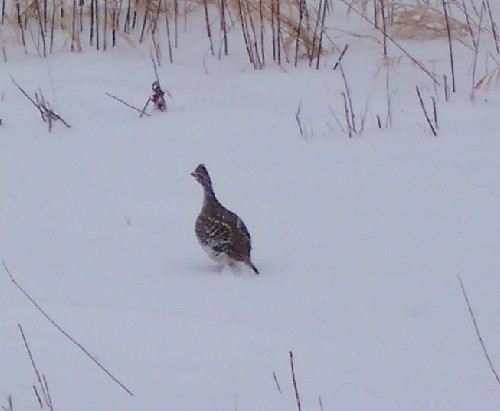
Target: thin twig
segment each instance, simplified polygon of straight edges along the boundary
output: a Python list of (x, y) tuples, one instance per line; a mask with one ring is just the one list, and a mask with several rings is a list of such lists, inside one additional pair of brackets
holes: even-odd
[(10, 279), (15, 286), (30, 302), (53, 326), (75, 345), (106, 374), (125, 391), (130, 395), (133, 396), (133, 393), (122, 383), (115, 377), (82, 345), (72, 337), (59, 325), (49, 316), (22, 286), (18, 283), (10, 272), (4, 260), (2, 258), (2, 263), (5, 270)]
[(435, 128), (430, 119), (426, 109), (418, 86), (416, 86), (415, 89), (423, 112), (426, 120), (434, 136), (437, 136), (437, 133)]
[[(142, 113), (142, 110), (136, 107), (131, 105), (123, 100), (107, 92), (105, 92), (106, 95), (114, 99), (128, 107), (140, 113)], [(150, 116), (148, 113), (143, 113), (145, 114), (143, 115)]]
[(18, 83), (14, 80), (13, 76), (9, 73), (11, 80), (14, 84), (31, 103), (37, 108), (40, 113), (41, 117), (44, 122), (48, 122), (50, 132), (52, 128), (52, 121), (57, 120), (61, 121), (68, 129), (72, 127), (59, 115), (53, 111), (48, 103), (43, 96), (43, 95), (40, 91), (40, 98), (36, 92), (35, 95), (35, 99), (31, 98)]
[(349, 44), (346, 44), (343, 49), (337, 61), (333, 67), (333, 70), (336, 70), (341, 62), (343, 58), (349, 47)]
[(452, 80), (452, 90), (454, 94), (456, 92), (455, 77), (454, 54), (453, 56), (452, 40), (450, 27), (447, 6), (445, 0), (442, 0), (442, 4), (445, 18), (447, 33), (449, 49), (449, 53), (450, 65)]
[(297, 125), (299, 126), (300, 135), (304, 138), (306, 139), (307, 136), (305, 136), (304, 130), (302, 127), (302, 122), (300, 118), (300, 110), (302, 107), (302, 103), (299, 103), (299, 107), (298, 107), (296, 112), (295, 113), (295, 120), (297, 121)]
[(45, 391), (47, 395), (47, 399), (48, 405), (51, 410), (52, 411), (54, 411), (52, 403), (52, 399), (50, 393), (46, 376), (44, 375), (43, 374), (43, 379)]
[(277, 377), (276, 373), (273, 370), (272, 376), (273, 374), (273, 378), (275, 382), (277, 389), (280, 394), (282, 394), (282, 391), (278, 380)]
[(302, 411), (300, 400), (299, 392), (298, 391), (295, 373), (294, 367), (293, 356), (293, 352), (289, 350), (290, 364), (292, 377), (292, 381), (294, 389), (295, 395), (298, 411)]
[(44, 384), (43, 384), (41, 375), (35, 362), (30, 348), (23, 330), (22, 326), (18, 322), (18, 327), (22, 337), (24, 345), (28, 354), (30, 361), (31, 364), (36, 376), (42, 390), (42, 393), (45, 400), (47, 400), (47, 394), (45, 390)]
[(474, 326), (476, 334), (482, 349), (484, 355), (487, 361), (492, 372), (493, 373), (498, 384), (500, 387), (500, 378), (490, 358), (484, 342), (479, 330), (475, 317), (473, 312), (461, 277), (457, 274), (458, 279), (462, 290), (463, 295), (467, 304), (468, 310)]
[(374, 27), (380, 32), (392, 43), (411, 60), (428, 76), (438, 85), (441, 85), (433, 73), (432, 73), (427, 69), (415, 58), (411, 55), (401, 46), (400, 46), (398, 42), (388, 34), (383, 32), (383, 30), (376, 26), (376, 24), (362, 13), (355, 9), (351, 3), (347, 0), (339, 0), (343, 3), (352, 11), (356, 14), (362, 18)]

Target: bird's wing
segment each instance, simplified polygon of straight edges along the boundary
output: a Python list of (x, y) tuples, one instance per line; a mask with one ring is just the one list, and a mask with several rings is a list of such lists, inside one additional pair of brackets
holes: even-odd
[(217, 252), (223, 252), (227, 251), (227, 246), (231, 243), (232, 231), (230, 225), (223, 220), (215, 217), (205, 216), (200, 216), (197, 220), (195, 229), (198, 237), (202, 243)]

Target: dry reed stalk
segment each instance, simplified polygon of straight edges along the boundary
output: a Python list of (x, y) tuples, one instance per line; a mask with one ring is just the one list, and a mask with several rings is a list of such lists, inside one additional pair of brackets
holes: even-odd
[(238, 2), (240, 21), (242, 33), (249, 60), (249, 62), (253, 65), (255, 65), (254, 61), (254, 57), (252, 52), (247, 30), (245, 22), (244, 11), (244, 10), (242, 6), (242, 1), (244, 0), (238, 0)]
[(299, 19), (297, 31), (296, 45), (295, 50), (295, 55), (294, 66), (297, 67), (300, 38), (301, 33), (302, 23), (304, 12), (304, 4), (303, 6), (304, 1), (302, 0), (298, 0), (299, 4)]
[[(384, 57), (387, 57), (387, 33), (385, 9), (385, 0), (380, 0), (380, 5), (382, 20), (383, 43), (383, 47)], [(374, 0), (374, 3), (376, 3), (376, 0)], [(378, 28), (377, 26), (376, 24), (376, 28)]]
[(131, 0), (128, 0), (127, 3), (126, 13), (125, 17), (124, 26), (123, 30), (125, 34), (129, 34), (130, 33), (131, 19)]
[(349, 47), (349, 44), (346, 44), (341, 52), (337, 61), (333, 67), (333, 70), (336, 70), (339, 66), (343, 58)]
[(76, 26), (75, 28), (76, 20), (76, 0), (73, 0), (73, 7), (72, 12), (73, 10), (72, 17), (72, 29), (71, 42), (70, 49), (73, 53), (75, 51), (75, 47), (76, 39), (75, 40), (76, 34)]
[(252, 15), (249, 4), (249, 0), (243, 0), (245, 1), (246, 9), (246, 15), (248, 16), (248, 20), (250, 24), (251, 33), (253, 41), (254, 67), (256, 69), (262, 69), (262, 65), (258, 48), (258, 40)]
[[(439, 81), (434, 74), (430, 72), (427, 68), (408, 52), (396, 41), (393, 37), (386, 33), (385, 35), (389, 41), (408, 57), (411, 61), (417, 65), (422, 71), (438, 85), (440, 85)], [(375, 24), (373, 21), (357, 10), (346, 0), (338, 0), (340, 1), (356, 14), (360, 16), (364, 20), (370, 24), (375, 28)], [(377, 30), (383, 34), (385, 33), (379, 28)]]
[(173, 57), (171, 39), (170, 30), (169, 13), (169, 9), (167, 8), (165, 13), (166, 27), (167, 37), (167, 41), (169, 56), (170, 63), (173, 63)]
[(4, 25), (5, 15), (6, 0), (2, 0), (1, 13), (1, 22), (0, 20), (1, 25)]
[(475, 96), (476, 84), (476, 76), (477, 62), (479, 53), (480, 45), (481, 34), (482, 30), (481, 31), (485, 6), (483, 1), (480, 13), (478, 31), (477, 38), (475, 44), (477, 44), (474, 50), (474, 55), (472, 71), (472, 84), (470, 96), (471, 100), (474, 100)]
[(464, 13), (469, 34), (470, 34), (471, 39), (474, 49), (477, 49), (478, 45), (476, 42), (474, 34), (472, 27), (471, 19), (466, 5), (465, 0), (461, 0), (462, 2), (462, 9)]
[(108, 0), (103, 0), (104, 5), (103, 16), (103, 50), (106, 51), (107, 49), (107, 40), (108, 34), (107, 36), (108, 14)]
[(143, 21), (141, 31), (139, 42), (140, 43), (142, 43), (144, 38), (145, 30), (149, 14), (150, 14), (150, 10), (149, 7), (151, 3), (151, 2), (148, 1), (145, 8), (144, 13)]
[(90, 24), (89, 39), (89, 43), (91, 46), (94, 44), (95, 16), (95, 6), (94, 4), (96, 0), (90, 0)]
[(265, 58), (264, 43), (265, 45), (264, 38), (264, 25), (263, 4), (263, 0), (259, 0), (259, 8), (260, 28), (260, 36), (261, 56), (261, 62), (264, 67), (265, 65)]
[(113, 2), (112, 17), (112, 47), (114, 48), (116, 45), (116, 34), (119, 23), (120, 14), (121, 8), (121, 0), (120, 3), (120, 7), (117, 12), (116, 7), (116, 2), (117, 1)]
[(436, 129), (439, 129), (438, 117), (437, 112), (437, 105), (436, 98), (433, 96), (431, 96), (432, 103), (433, 109), (433, 121)]
[(325, 0), (323, 2), (323, 7), (322, 14), (321, 11), (318, 17), (319, 20), (321, 15), (321, 22), (319, 35), (318, 44), (318, 50), (316, 64), (316, 70), (319, 70), (320, 57), (322, 53), (322, 42), (325, 24), (325, 19), (327, 11), (327, 6), (328, 2), (329, 1)]
[(18, 26), (20, 29), (22, 42), (24, 49), (26, 55), (27, 53), (27, 52), (25, 36), (24, 30), (22, 22), (20, 9), (19, 0), (16, 0), (16, 4), (17, 18)]
[(347, 98), (345, 92), (342, 92), (341, 95), (343, 99), (344, 105), (344, 111), (348, 133), (348, 137), (352, 139), (353, 133), (353, 127), (352, 127), (350, 118), (349, 109)]
[(99, 29), (100, 23), (99, 4), (99, 0), (94, 0), (95, 2), (95, 21), (96, 41), (96, 49), (99, 50), (100, 48), (100, 31)]
[(204, 10), (204, 14), (206, 27), (208, 39), (209, 39), (211, 55), (215, 55), (214, 50), (212, 37), (210, 23), (208, 9), (208, 0), (203, 0)]
[(83, 14), (84, 0), (79, 0), (79, 5), (78, 3), (79, 9), (79, 30), (80, 36), (82, 32), (83, 34)]
[(483, 0), (483, 3), (485, 3), (487, 12), (489, 17), (491, 29), (491, 32), (494, 40), (497, 53), (500, 54), (500, 51), (498, 37), (497, 33), (496, 24), (493, 18), (493, 16), (491, 10), (490, 1), (488, 0)]
[[(314, 55), (314, 51), (316, 43), (317, 38), (317, 34), (319, 26), (320, 20), (318, 14), (318, 18), (316, 20), (315, 26), (312, 38), (312, 45), (311, 50), (309, 54), (310, 58), (309, 59), (309, 67), (311, 67), (315, 56)], [(326, 0), (319, 0), (319, 2), (318, 11), (323, 9), (323, 1), (328, 1)]]
[(276, 27), (276, 35), (277, 55), (277, 59), (278, 65), (281, 65), (281, 44), (282, 40), (281, 27), (281, 15), (280, 0), (276, 0), (276, 7), (275, 11), (276, 21), (277, 26)]
[(444, 13), (446, 25), (446, 30), (448, 39), (449, 51), (450, 66), (452, 79), (452, 92), (454, 93), (456, 92), (455, 71), (454, 58), (453, 54), (452, 41), (450, 26), (450, 24), (448, 14), (448, 8), (445, 0), (442, 0), (443, 11)]
[[(420, 39), (424, 40), (438, 38), (447, 36), (445, 16), (443, 12), (442, 3), (440, 8), (435, 8), (429, 3), (408, 3), (392, 2), (391, 10), (388, 14), (387, 20), (391, 25), (391, 34), (393, 38), (404, 39)], [(460, 21), (452, 17), (448, 12), (448, 24), (453, 38), (459, 39), (466, 35), (468, 30), (467, 24)], [(457, 0), (451, 0), (458, 8)]]
[(386, 68), (385, 89), (386, 93), (387, 113), (385, 127), (388, 127), (392, 126), (392, 102), (390, 90), (390, 65), (389, 61), (387, 57), (384, 57), (385, 64)]
[(224, 53), (227, 57), (228, 53), (228, 42), (227, 35), (226, 14), (226, 0), (220, 0), (220, 25), (221, 31), (223, 34), (223, 41)]
[(424, 103), (418, 86), (415, 87), (417, 95), (417, 96), (419, 100), (424, 116), (429, 127), (434, 136), (437, 136), (436, 128), (434, 126), (429, 116)]
[(50, 39), (49, 51), (51, 54), (53, 50), (54, 40), (55, 20), (56, 10), (56, 5), (55, 0), (53, 0), (53, 4), (52, 11), (51, 20)]
[(174, 0), (174, 44), (175, 48), (178, 48), (178, 19), (179, 15), (178, 4), (178, 0)]
[(275, 19), (275, 0), (270, 0), (271, 2), (271, 22), (270, 20), (272, 39), (272, 51), (273, 61), (275, 61), (275, 63), (277, 58), (276, 51), (276, 36)]

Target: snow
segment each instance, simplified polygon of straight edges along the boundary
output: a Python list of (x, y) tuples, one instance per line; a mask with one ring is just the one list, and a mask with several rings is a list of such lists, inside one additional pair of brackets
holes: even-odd
[[(39, 369), (47, 376), (55, 410), (159, 409), (180, 410), (288, 410), (296, 408), (287, 353), (293, 350), (297, 382), (304, 410), (319, 410), (319, 395), (325, 410), (499, 410), (500, 392), (479, 345), (456, 275), (461, 274), (492, 362), (500, 369), (500, 276), (500, 145), (497, 88), (479, 94), (475, 102), (468, 101), (467, 62), (460, 66), (459, 91), (448, 104), (439, 99), (439, 137), (430, 135), (413, 88), (419, 84), (429, 104), (434, 88), (428, 77), (408, 62), (390, 68), (394, 126), (378, 130), (374, 115), (385, 115), (385, 74), (375, 69), (381, 50), (363, 39), (352, 39), (344, 64), (359, 114), (370, 96), (365, 133), (350, 139), (338, 127), (329, 107), (343, 120), (342, 78), (330, 69), (337, 55), (328, 56), (321, 70), (311, 70), (304, 61), (297, 68), (250, 70), (244, 54), (233, 45), (231, 55), (221, 60), (207, 55), (208, 44), (193, 26), (183, 36), (173, 65), (166, 63), (159, 69), (160, 80), (173, 96), (167, 112), (144, 118), (104, 94), (108, 92), (142, 108), (154, 78), (148, 48), (121, 46), (111, 52), (57, 53), (44, 60), (34, 56), (14, 56), (0, 68), (0, 119), (0, 255), (17, 280), (49, 314), (135, 394), (128, 396), (41, 316), (5, 275), (0, 275), (0, 396), (13, 395), (15, 409), (37, 408), (31, 386), (37, 383), (16, 324), (22, 324)], [(253, 237), (253, 260), (262, 275), (221, 269), (208, 259), (194, 237), (194, 222), (202, 202), (201, 189), (189, 174), (200, 162), (207, 164), (220, 202), (241, 216)], [(72, 128), (56, 123), (52, 134), (9, 78), (9, 72), (28, 93), (40, 88)], [(409, 44), (425, 62), (448, 47), (444, 39), (423, 45)], [(299, 104), (308, 139), (301, 137), (295, 117)], [(278, 392), (272, 373), (276, 373), (283, 393)], [(472, 52), (459, 49), (468, 63)], [(445, 57), (435, 66), (446, 71)]]

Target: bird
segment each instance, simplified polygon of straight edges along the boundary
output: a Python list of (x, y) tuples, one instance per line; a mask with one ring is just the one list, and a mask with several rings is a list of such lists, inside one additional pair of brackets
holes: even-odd
[(243, 263), (252, 269), (255, 274), (261, 274), (251, 260), (251, 237), (249, 231), (240, 217), (233, 212), (224, 207), (218, 200), (214, 192), (211, 179), (206, 167), (204, 164), (199, 164), (191, 174), (202, 187), (204, 192), (202, 208), (195, 222), (195, 235), (199, 243), (212, 260), (232, 267), (239, 263)]

